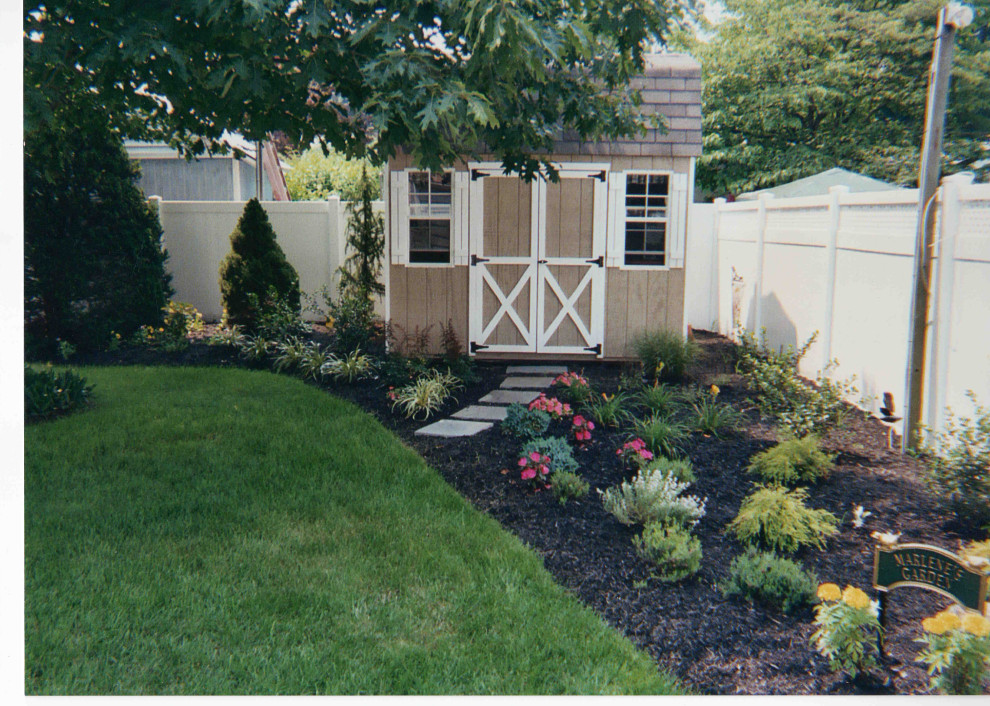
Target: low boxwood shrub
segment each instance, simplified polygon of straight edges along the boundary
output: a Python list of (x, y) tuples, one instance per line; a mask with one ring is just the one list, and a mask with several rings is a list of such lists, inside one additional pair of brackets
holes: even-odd
[(551, 488), (554, 494), (563, 506), (569, 499), (579, 499), (587, 495), (590, 488), (589, 484), (577, 475), (573, 473), (565, 471), (559, 471), (552, 474), (551, 481)]
[(696, 573), (700, 567), (702, 556), (702, 548), (699, 540), (691, 535), (687, 529), (679, 525), (669, 525), (662, 522), (654, 522), (646, 525), (642, 534), (632, 539), (638, 555), (656, 565), (657, 569), (656, 577), (663, 581), (672, 582), (680, 580)]
[(791, 486), (800, 483), (814, 483), (827, 477), (834, 467), (834, 457), (823, 452), (817, 437), (810, 435), (800, 439), (788, 439), (765, 451), (755, 454), (750, 461), (748, 473), (760, 476), (764, 481)]
[(809, 508), (804, 504), (808, 492), (803, 488), (789, 489), (774, 485), (768, 486), (758, 485), (755, 491), (744, 499), (737, 516), (727, 527), (727, 531), (735, 535), (742, 541), (750, 543), (759, 542), (768, 547), (785, 552), (793, 552), (805, 545), (811, 545), (822, 549), (827, 538), (837, 532), (838, 518), (826, 510)]
[(558, 437), (550, 437), (539, 439), (532, 439), (523, 446), (522, 455), (527, 455), (535, 451), (550, 458), (551, 475), (561, 472), (575, 473), (578, 469), (578, 464), (573, 455), (572, 447), (565, 438)]
[(695, 496), (680, 496), (689, 484), (677, 480), (675, 473), (668, 471), (643, 469), (631, 480), (599, 492), (606, 510), (622, 523), (628, 525), (661, 522), (692, 527), (705, 515), (705, 500), (700, 500)]
[(25, 396), (25, 416), (30, 420), (38, 420), (51, 418), (61, 414), (66, 414), (88, 403), (93, 386), (86, 384), (86, 379), (72, 370), (56, 370), (49, 365), (39, 371), (25, 364), (24, 374)]
[(505, 418), (500, 422), (500, 427), (504, 432), (517, 438), (530, 439), (539, 437), (546, 432), (551, 420), (549, 413), (536, 409), (531, 410), (521, 404), (516, 403), (510, 405), (507, 409)]
[(723, 595), (727, 597), (738, 596), (749, 601), (760, 601), (777, 607), (787, 614), (814, 602), (819, 579), (813, 574), (805, 571), (800, 564), (772, 553), (762, 552), (751, 546), (744, 555), (737, 556), (731, 563), (728, 576), (721, 586)]

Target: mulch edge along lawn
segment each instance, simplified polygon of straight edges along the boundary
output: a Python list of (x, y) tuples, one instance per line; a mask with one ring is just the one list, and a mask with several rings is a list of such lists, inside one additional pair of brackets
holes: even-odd
[(361, 410), (295, 380), (266, 373), (212, 368), (90, 368), (79, 369), (95, 387), (93, 407), (53, 422), (29, 425), (25, 432), (25, 690), (31, 694), (460, 693), (681, 693), (647, 656), (552, 580), (534, 551), (474, 509), (416, 454)]

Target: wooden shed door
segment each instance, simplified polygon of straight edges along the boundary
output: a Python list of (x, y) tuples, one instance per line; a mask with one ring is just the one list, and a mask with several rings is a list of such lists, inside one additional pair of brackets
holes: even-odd
[(603, 170), (562, 168), (558, 184), (536, 181), (528, 185), (517, 177), (503, 176), (497, 168), (472, 169), (470, 212), (470, 351), (601, 355), (604, 332), (604, 274), (606, 189)]

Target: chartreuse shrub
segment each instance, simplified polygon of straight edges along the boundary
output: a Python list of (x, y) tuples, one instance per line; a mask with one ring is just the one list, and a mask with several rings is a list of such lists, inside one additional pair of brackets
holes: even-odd
[(299, 312), (300, 296), (298, 275), (276, 241), (275, 233), (262, 206), (257, 199), (250, 199), (230, 237), (231, 251), (221, 263), (219, 271), (221, 296), (224, 310), (224, 320), (227, 325), (239, 325), (250, 331), (257, 326), (263, 313), (277, 306), (280, 302), (292, 312)]
[(572, 499), (580, 499), (588, 494), (590, 487), (588, 483), (575, 473), (564, 471), (558, 471), (553, 474), (552, 479), (551, 488), (554, 494), (562, 505), (566, 504), (567, 500)]
[(765, 552), (749, 547), (744, 555), (737, 556), (731, 563), (728, 576), (721, 586), (722, 592), (726, 597), (738, 596), (746, 600), (759, 601), (779, 608), (787, 614), (814, 602), (818, 580), (814, 574), (805, 571), (800, 564), (772, 553)]
[(699, 570), (702, 557), (702, 548), (699, 540), (691, 535), (688, 529), (679, 524), (670, 524), (663, 522), (653, 522), (646, 525), (642, 534), (634, 538), (633, 542), (637, 552), (642, 558), (655, 564), (657, 568), (656, 577), (665, 582), (674, 582), (694, 574)]
[(758, 542), (768, 547), (785, 552), (793, 552), (805, 545), (823, 548), (827, 538), (837, 532), (838, 518), (826, 510), (808, 508), (804, 502), (807, 497), (807, 491), (801, 487), (791, 490), (775, 485), (768, 486), (758, 485), (755, 491), (745, 498), (736, 517), (727, 527), (727, 531), (735, 535), (742, 541), (752, 543)]
[(507, 434), (524, 439), (531, 439), (539, 437), (546, 432), (551, 420), (550, 416), (547, 412), (535, 409), (531, 410), (522, 404), (514, 403), (507, 408), (505, 417), (500, 424), (500, 428)]
[(64, 123), (57, 116), (33, 126), (24, 136), (24, 318), (26, 351), (29, 358), (51, 358), (58, 350), (59, 342), (68, 342), (83, 352), (102, 349), (120, 334), (127, 341), (143, 325), (161, 327), (162, 311), (171, 293), (162, 244), (162, 229), (156, 212), (137, 186), (138, 171), (128, 158), (120, 137), (98, 121)]
[(532, 439), (524, 444), (522, 451), (523, 456), (536, 452), (549, 457), (550, 474), (555, 474), (561, 471), (575, 473), (578, 469), (578, 463), (573, 455), (573, 449), (566, 439), (559, 437), (550, 437), (539, 439)]
[(631, 344), (633, 350), (642, 363), (644, 371), (651, 380), (680, 381), (684, 376), (686, 369), (697, 353), (697, 346), (678, 332), (667, 329), (642, 330), (632, 338)]
[(966, 611), (961, 615), (947, 609), (922, 621), (924, 634), (918, 641), (926, 646), (916, 660), (927, 666), (931, 679), (931, 686), (945, 694), (960, 695), (979, 695), (984, 693), (983, 684), (990, 667), (990, 620), (976, 612)]
[(759, 476), (767, 482), (791, 486), (800, 483), (814, 483), (827, 477), (834, 467), (834, 458), (821, 450), (819, 440), (814, 436), (810, 435), (800, 439), (788, 439), (767, 450), (754, 455), (751, 459), (747, 472)]
[(878, 621), (878, 611), (865, 592), (858, 588), (848, 585), (843, 591), (834, 583), (825, 583), (818, 588), (817, 595), (822, 601), (816, 608), (815, 623), (818, 627), (811, 637), (811, 642), (818, 652), (827, 658), (833, 671), (843, 671), (853, 678), (875, 666), (878, 652), (877, 638), (883, 630)]
[(949, 410), (944, 431), (931, 434), (923, 446), (929, 469), (928, 482), (933, 491), (947, 509), (957, 514), (961, 520), (972, 526), (984, 527), (990, 525), (990, 422), (990, 408), (979, 405), (970, 391), (969, 396), (975, 408), (974, 416), (960, 418)]
[(57, 370), (49, 365), (39, 370), (25, 364), (24, 381), (25, 415), (28, 420), (45, 419), (68, 413), (88, 403), (93, 386), (86, 384), (86, 379), (72, 370)]
[(416, 453), (359, 408), (290, 377), (263, 372), (221, 368), (118, 367), (80, 369), (100, 390), (100, 405), (52, 424), (29, 425), (24, 432), (24, 688), (27, 694), (452, 694), (668, 693), (682, 690), (656, 662), (554, 581), (539, 555), (462, 497)]
[(615, 487), (600, 492), (605, 509), (625, 525), (657, 523), (679, 524), (691, 529), (705, 514), (705, 500), (700, 500), (694, 495), (680, 497), (690, 484), (678, 481), (675, 474), (670, 471), (643, 469), (633, 478)]

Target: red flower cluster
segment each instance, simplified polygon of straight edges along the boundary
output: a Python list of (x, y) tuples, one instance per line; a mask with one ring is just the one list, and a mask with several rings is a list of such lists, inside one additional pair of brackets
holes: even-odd
[(646, 446), (645, 442), (641, 438), (637, 438), (624, 444), (621, 449), (617, 450), (617, 455), (621, 456), (625, 463), (641, 466), (654, 458), (653, 454)]
[(591, 440), (591, 433), (595, 428), (594, 422), (586, 419), (580, 415), (576, 415), (573, 420), (573, 427), (574, 437), (577, 442), (582, 444)]
[(570, 405), (566, 403), (562, 403), (556, 398), (547, 398), (544, 393), (540, 393), (539, 397), (531, 403), (528, 408), (531, 410), (538, 410), (546, 412), (556, 419), (570, 416), (572, 412)]
[(551, 458), (536, 451), (534, 451), (520, 458), (517, 464), (522, 468), (521, 475), (522, 480), (529, 480), (536, 487), (540, 487), (547, 484), (546, 478), (550, 472), (549, 464)]
[(587, 379), (577, 373), (569, 372), (560, 375), (553, 381), (552, 386), (558, 386), (569, 387), (576, 384), (578, 385), (589, 386)]

